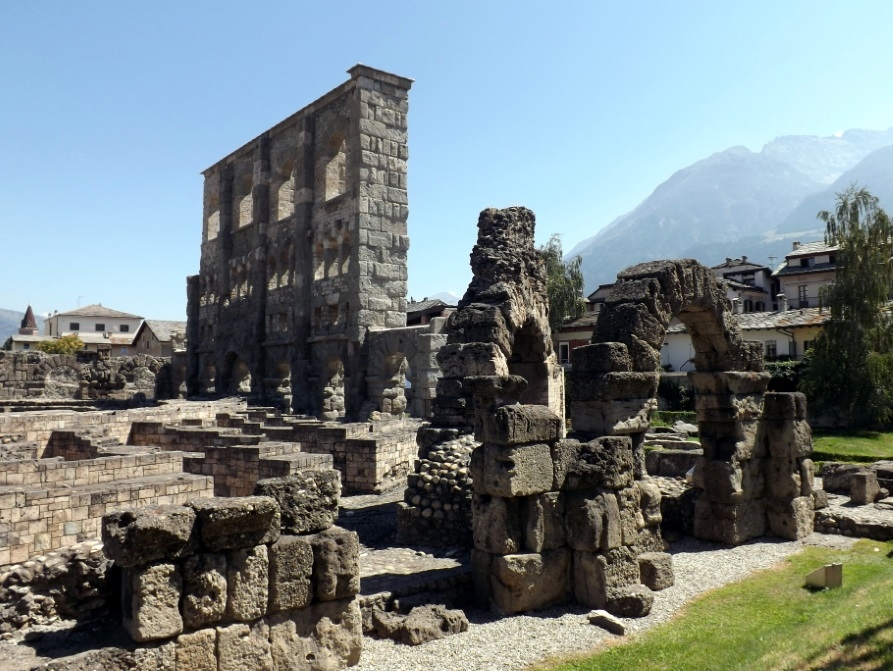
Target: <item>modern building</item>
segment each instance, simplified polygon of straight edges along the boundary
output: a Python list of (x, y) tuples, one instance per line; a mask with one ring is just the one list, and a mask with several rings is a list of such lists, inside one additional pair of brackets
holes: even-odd
[(185, 346), (185, 335), (188, 323), (181, 321), (147, 320), (143, 322), (135, 335), (133, 343), (133, 354), (145, 354), (156, 357), (170, 357), (177, 346)]
[(49, 337), (56, 337), (72, 333), (78, 334), (83, 341), (85, 336), (96, 334), (122, 335), (129, 334), (130, 341), (142, 323), (143, 317), (111, 309), (98, 304), (94, 304), (61, 313), (56, 312), (48, 316), (44, 323), (44, 334)]
[(819, 307), (821, 303), (821, 292), (822, 288), (833, 283), (836, 273), (836, 253), (839, 247), (819, 241), (802, 244), (794, 241), (792, 251), (786, 255), (784, 260), (774, 272), (773, 277), (779, 282), (779, 293), (785, 296), (791, 308), (804, 308)]

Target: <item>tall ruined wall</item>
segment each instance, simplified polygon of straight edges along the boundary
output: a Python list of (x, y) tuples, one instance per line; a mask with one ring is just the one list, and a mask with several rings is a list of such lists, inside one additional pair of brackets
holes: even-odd
[(39, 400), (50, 399), (130, 399), (136, 397), (148, 399), (168, 399), (175, 396), (169, 360), (145, 355), (126, 357), (102, 358), (93, 353), (74, 355), (53, 355), (36, 352), (0, 352), (0, 400), (27, 399)]
[(359, 415), (366, 397), (366, 329), (405, 327), (406, 268), (408, 203), (406, 189), (408, 92), (412, 81), (358, 64), (350, 70), (351, 79), (212, 166), (204, 174), (204, 218), (199, 276), (188, 283), (189, 386), (190, 393), (232, 393), (259, 398), (288, 409), (330, 420)]

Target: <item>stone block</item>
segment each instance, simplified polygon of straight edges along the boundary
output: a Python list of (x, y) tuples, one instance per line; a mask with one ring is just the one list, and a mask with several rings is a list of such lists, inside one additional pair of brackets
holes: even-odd
[(561, 419), (545, 406), (533, 405), (505, 405), (490, 413), (485, 413), (481, 419), (481, 431), (477, 438), (483, 442), (504, 445), (515, 445), (525, 443), (536, 443), (551, 442), (561, 437), (562, 425)]
[(786, 421), (763, 420), (761, 429), (764, 435), (769, 455), (773, 458), (783, 459), (808, 457), (813, 451), (811, 428), (806, 420)]
[(645, 480), (638, 480), (633, 484), (639, 495), (639, 507), (644, 527), (654, 526), (658, 525), (663, 521), (661, 507), (662, 494), (657, 484), (649, 479)]
[(640, 584), (639, 566), (634, 550), (625, 546), (603, 553), (577, 551), (573, 552), (573, 578), (575, 598), (579, 603), (595, 608), (606, 608), (609, 592), (624, 587)]
[(475, 494), (472, 501), (473, 519), (473, 531), (474, 545), (477, 550), (497, 555), (514, 554), (520, 552), (522, 548), (522, 537), (519, 512), (519, 503), (517, 499), (497, 497)]
[(631, 438), (624, 436), (608, 436), (582, 443), (578, 441), (567, 439), (559, 441), (552, 447), (552, 457), (554, 464), (553, 488), (567, 491), (592, 490), (599, 488), (621, 489), (632, 484), (634, 462)]
[(575, 348), (571, 351), (572, 370), (576, 373), (597, 373), (621, 371), (632, 371), (632, 364), (626, 344), (616, 342), (602, 342), (582, 346)]
[(617, 401), (635, 399), (646, 399), (654, 397), (657, 392), (659, 377), (658, 372), (629, 372), (580, 373), (574, 368), (570, 373), (568, 380), (567, 395), (568, 399), (573, 402), (602, 401)]
[(602, 436), (607, 435), (621, 435), (644, 432), (648, 429), (653, 412), (657, 409), (657, 400), (652, 398), (609, 401), (600, 400), (580, 401), (569, 400), (569, 405), (573, 429), (577, 432)]
[(803, 393), (779, 392), (767, 392), (763, 397), (763, 406), (762, 417), (767, 420), (807, 420), (807, 402), (806, 397)]
[(810, 459), (799, 460), (799, 466), (801, 485), (800, 496), (811, 496), (815, 489), (815, 469), (813, 461)]
[(312, 597), (311, 579), (313, 572), (313, 551), (309, 537), (284, 535), (269, 547), (269, 598), (268, 613), (274, 613), (301, 608), (309, 604)]
[(700, 394), (695, 396), (695, 409), (698, 421), (717, 422), (732, 422), (756, 419), (760, 415), (762, 395), (758, 394), (747, 395), (727, 394)]
[(766, 483), (767, 496), (778, 499), (790, 499), (801, 495), (802, 486), (800, 467), (796, 459), (792, 458), (773, 458), (765, 461)]
[(767, 507), (767, 514), (770, 530), (776, 536), (792, 540), (798, 540), (804, 538), (814, 531), (814, 505), (812, 496), (800, 496), (787, 501), (771, 501)]
[(197, 629), (220, 621), (226, 610), (228, 592), (226, 579), (227, 571), (226, 559), (224, 555), (215, 553), (203, 553), (186, 558), (182, 565), (183, 591), (183, 613), (184, 625), (190, 629)]
[[(565, 514), (565, 503), (564, 496), (558, 492), (547, 492), (542, 494), (525, 498), (522, 502), (522, 512), (525, 522), (523, 531), (524, 549), (529, 552), (541, 553), (545, 550), (557, 549), (566, 545)], [(507, 552), (498, 554), (512, 554)]]
[(493, 557), (491, 569), (491, 598), (494, 605), (502, 612), (508, 614), (539, 609), (562, 602), (569, 592), (570, 554), (567, 549), (557, 549), (541, 553), (519, 554)]
[(699, 439), (704, 455), (707, 459), (742, 461), (764, 457), (768, 451), (766, 446), (765, 435), (761, 422), (757, 420), (742, 420), (733, 422), (705, 421), (699, 421)]
[(475, 488), (478, 492), (483, 488), (490, 496), (513, 497), (530, 496), (548, 491), (552, 488), (553, 478), (553, 468), (552, 457), (549, 445), (542, 443), (524, 445), (506, 446), (487, 443), (482, 446), (483, 454), (483, 480), (475, 479)]
[(251, 621), (263, 616), (267, 611), (269, 588), (269, 560), (267, 546), (260, 545), (250, 548), (241, 548), (227, 553), (227, 578), (228, 590), (227, 615), (231, 619), (241, 621)]
[(465, 344), (448, 344), (438, 352), (437, 361), (445, 378), (460, 378), (472, 375), (509, 375), (508, 365), (505, 356), (495, 343), (487, 342), (472, 342)]
[(260, 620), (252, 624), (239, 623), (217, 628), (218, 671), (274, 671), (270, 640), (270, 629), (266, 621)]
[(190, 507), (171, 505), (162, 506), (152, 505), (138, 508), (127, 508), (105, 515), (102, 519), (103, 552), (121, 567), (137, 566), (165, 559), (175, 559), (189, 554), (195, 549), (194, 534), (196, 515)]
[(866, 505), (874, 503), (877, 499), (881, 489), (875, 472), (865, 469), (852, 474), (850, 481), (850, 498), (851, 502), (857, 505)]
[(218, 671), (218, 665), (216, 653), (217, 639), (217, 632), (215, 628), (207, 628), (194, 632), (181, 634), (176, 640), (175, 651), (175, 669), (181, 669), (191, 671)]
[(340, 473), (332, 468), (321, 470), (309, 470), (283, 477), (260, 480), (255, 484), (254, 495), (271, 497), (278, 503), (280, 510), (280, 532), (291, 535), (313, 533), (324, 530), (332, 526), (337, 518), (341, 489)]
[(270, 641), (274, 671), (337, 671), (359, 663), (362, 646), (362, 620), (358, 599), (343, 599), (316, 603), (295, 611), (275, 615), (270, 618)]
[(122, 584), (122, 624), (133, 640), (141, 643), (170, 638), (183, 632), (183, 622), (179, 609), (180, 600), (182, 596), (182, 579), (178, 566), (168, 563), (159, 563), (124, 569)]
[(702, 497), (694, 502), (694, 534), (696, 538), (720, 542), (730, 545), (739, 545), (751, 539), (765, 534), (767, 528), (766, 509), (764, 500), (753, 500), (732, 504), (713, 502)]
[(313, 535), (309, 537), (313, 553), (313, 585), (315, 598), (320, 601), (330, 601), (348, 598), (358, 593), (360, 588), (359, 567), (359, 541), (356, 533), (334, 526), (327, 530)]
[(590, 494), (573, 494), (568, 496), (566, 500), (567, 515), (566, 519), (568, 544), (575, 550), (592, 552), (617, 548), (623, 543), (620, 513), (616, 497), (613, 492), (603, 492), (594, 496)]
[(279, 536), (280, 514), (278, 505), (274, 499), (264, 496), (251, 496), (247, 497), (219, 497), (195, 499), (187, 503), (195, 510), (202, 546), (212, 551), (247, 547), (274, 542)]
[(763, 394), (771, 377), (770, 373), (742, 371), (726, 371), (724, 372), (694, 372), (688, 373), (689, 381), (698, 394), (733, 394), (740, 395)]
[(641, 582), (651, 590), (658, 591), (673, 586), (675, 579), (672, 560), (672, 556), (668, 553), (662, 552), (649, 552), (638, 555)]
[(618, 618), (604, 610), (594, 610), (588, 614), (587, 618), (590, 623), (618, 636), (623, 636), (626, 632), (626, 625)]
[(651, 611), (654, 599), (652, 592), (645, 585), (632, 585), (609, 590), (605, 607), (607, 611), (619, 617), (636, 618), (647, 616)]

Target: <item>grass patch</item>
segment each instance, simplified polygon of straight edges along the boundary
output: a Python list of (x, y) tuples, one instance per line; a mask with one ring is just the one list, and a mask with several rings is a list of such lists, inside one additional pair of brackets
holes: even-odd
[(841, 461), (865, 463), (885, 459), (893, 459), (893, 433), (888, 433), (865, 431), (824, 431), (818, 430), (813, 433), (814, 452), (812, 456), (813, 460), (830, 461)]
[[(893, 668), (893, 560), (888, 556), (893, 544), (861, 541), (848, 551), (838, 551), (825, 548), (808, 548), (789, 559), (777, 569), (760, 572), (744, 580), (713, 591), (689, 604), (680, 616), (624, 644), (615, 645), (598, 654), (553, 665), (531, 667), (543, 671), (703, 671), (823, 671), (842, 670), (873, 671)], [(844, 586), (840, 589), (812, 592), (803, 587), (804, 577), (809, 571), (831, 562), (844, 563)]]
[(682, 421), (690, 424), (697, 425), (696, 413), (688, 411), (655, 411), (652, 416), (651, 420), (652, 426), (672, 427), (676, 421)]

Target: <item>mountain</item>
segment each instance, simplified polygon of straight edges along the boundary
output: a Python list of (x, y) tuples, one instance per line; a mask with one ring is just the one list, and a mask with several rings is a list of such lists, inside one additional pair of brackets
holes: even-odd
[(739, 146), (715, 154), (675, 173), (631, 212), (614, 220), (591, 238), (586, 239), (569, 252), (566, 257), (581, 256), (587, 291), (615, 279), (617, 273), (629, 265), (655, 259), (693, 257), (713, 266), (730, 256), (746, 255), (761, 264), (779, 261), (791, 248), (791, 243), (821, 239), (825, 226), (815, 217), (818, 210), (832, 208), (835, 194), (855, 182), (870, 189), (893, 208), (893, 197), (886, 196), (887, 191), (893, 192), (893, 128), (886, 131), (850, 130), (836, 137), (784, 136), (767, 143), (759, 153)]
[(0, 347), (6, 341), (8, 337), (18, 332), (21, 322), (24, 317), (24, 312), (20, 312), (6, 309), (0, 309)]

